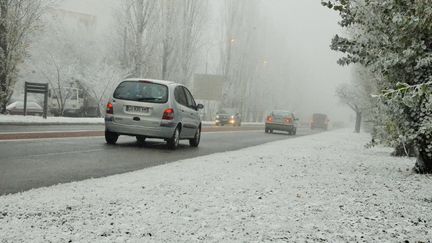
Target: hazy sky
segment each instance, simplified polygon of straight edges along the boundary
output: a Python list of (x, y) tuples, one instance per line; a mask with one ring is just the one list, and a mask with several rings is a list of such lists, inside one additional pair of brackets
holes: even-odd
[[(320, 0), (305, 0), (301, 1), (291, 0), (268, 0), (264, 6), (266, 8), (264, 12), (269, 14), (266, 17), (284, 38), (289, 49), (289, 63), (292, 76), (289, 78), (295, 82), (291, 87), (296, 90), (297, 98), (298, 101), (296, 105), (308, 110), (310, 112), (324, 112), (341, 119), (348, 117), (346, 107), (342, 106), (335, 95), (335, 89), (338, 84), (349, 81), (351, 77), (349, 68), (339, 66), (336, 62), (340, 54), (329, 49), (330, 42), (332, 37), (341, 30), (337, 23), (339, 19), (337, 14), (320, 5)], [(277, 32), (273, 28), (272, 32)]]
[[(275, 53), (273, 58), (285, 61), (289, 64), (287, 68), (291, 70), (290, 77), (280, 77), (291, 81), (288, 86), (296, 92), (288, 92), (296, 96), (289, 109), (302, 113), (310, 114), (314, 112), (324, 112), (338, 120), (346, 120), (350, 114), (348, 109), (339, 103), (334, 90), (338, 84), (350, 81), (350, 69), (346, 67), (341, 67), (336, 64), (339, 54), (329, 49), (331, 38), (337, 33), (341, 31), (337, 23), (339, 15), (320, 5), (320, 0), (267, 0), (262, 2), (262, 16), (269, 26), (267, 36), (269, 44), (267, 48), (269, 53)], [(113, 22), (112, 13), (121, 1), (118, 0), (64, 0), (59, 2), (59, 7), (74, 11), (91, 14), (97, 16), (99, 27), (103, 29), (109, 28)], [(289, 52), (285, 53), (278, 51), (283, 44)], [(268, 60), (270, 65), (273, 60)], [(208, 26), (214, 26), (215, 22)]]

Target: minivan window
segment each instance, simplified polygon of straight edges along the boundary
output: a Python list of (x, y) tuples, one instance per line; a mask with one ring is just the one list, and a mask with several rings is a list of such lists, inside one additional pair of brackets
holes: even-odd
[(189, 107), (195, 109), (196, 105), (195, 101), (191, 93), (190, 92), (187, 88), (184, 88), (184, 92), (185, 91), (188, 104)]
[(188, 104), (186, 96), (184, 91), (182, 87), (181, 86), (177, 86), (179, 87), (176, 87), (174, 92), (175, 100), (180, 104), (184, 106), (188, 106)]
[(291, 112), (283, 111), (274, 111), (273, 114), (273, 116), (284, 117), (288, 117), (292, 116), (292, 113)]
[(147, 82), (124, 81), (117, 87), (114, 93), (113, 97), (117, 99), (136, 101), (140, 102), (159, 103), (166, 103), (168, 100), (168, 87), (164, 85), (155, 83)]
[(316, 121), (325, 121), (327, 119), (327, 115), (323, 114), (320, 114), (316, 113), (314, 114), (313, 115), (313, 120)]

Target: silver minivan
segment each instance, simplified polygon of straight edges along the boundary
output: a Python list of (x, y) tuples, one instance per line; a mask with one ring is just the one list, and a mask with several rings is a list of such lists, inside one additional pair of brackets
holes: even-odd
[(108, 103), (106, 108), (105, 123), (105, 139), (108, 144), (115, 144), (120, 135), (136, 136), (138, 143), (144, 143), (146, 138), (157, 138), (164, 139), (172, 150), (177, 148), (181, 139), (185, 139), (189, 140), (190, 145), (194, 147), (198, 147), (201, 136), (201, 122), (198, 110), (203, 109), (203, 105), (196, 103), (190, 91), (184, 86), (175, 82), (147, 79), (127, 79), (118, 85)]

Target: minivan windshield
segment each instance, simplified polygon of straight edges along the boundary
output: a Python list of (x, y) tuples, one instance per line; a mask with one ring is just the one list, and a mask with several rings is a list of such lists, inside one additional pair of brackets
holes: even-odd
[(291, 112), (285, 111), (274, 111), (271, 113), (275, 116), (282, 117), (289, 117), (293, 114)]
[(229, 114), (233, 115), (237, 113), (236, 112), (235, 109), (231, 108), (223, 108), (219, 110), (217, 114)]
[(327, 119), (327, 115), (323, 114), (320, 114), (316, 113), (314, 114), (313, 115), (313, 120), (316, 121), (325, 121)]
[(136, 101), (140, 102), (159, 103), (166, 103), (168, 100), (168, 87), (164, 85), (150, 82), (123, 81), (117, 88), (114, 93), (113, 97), (117, 99)]

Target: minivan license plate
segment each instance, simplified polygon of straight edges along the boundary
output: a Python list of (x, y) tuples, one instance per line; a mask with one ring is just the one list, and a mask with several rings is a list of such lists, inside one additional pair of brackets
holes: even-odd
[(147, 113), (149, 112), (149, 108), (147, 107), (131, 106), (126, 106), (126, 110), (127, 112), (142, 113)]

